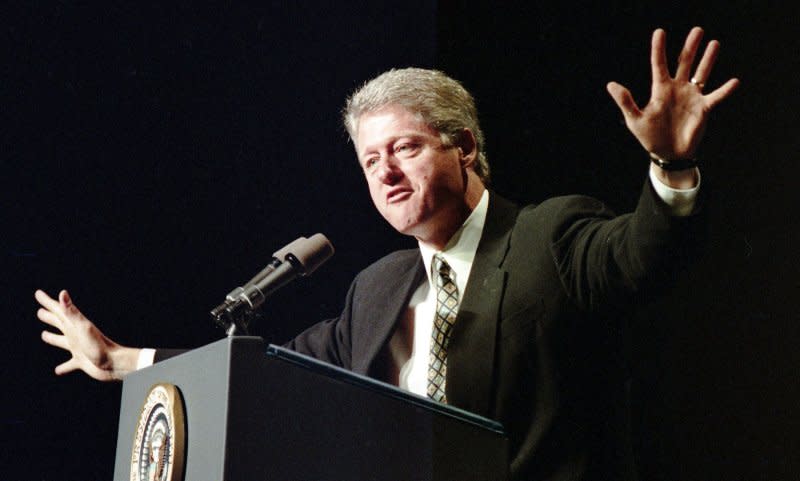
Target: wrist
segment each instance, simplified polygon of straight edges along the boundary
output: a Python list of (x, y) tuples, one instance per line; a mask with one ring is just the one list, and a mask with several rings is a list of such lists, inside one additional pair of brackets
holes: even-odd
[(140, 349), (118, 345), (117, 344), (109, 354), (109, 357), (111, 361), (111, 368), (110, 375), (115, 380), (121, 380), (127, 374), (136, 370), (139, 358)]
[(698, 165), (698, 161), (696, 157), (692, 157), (668, 159), (663, 158), (651, 152), (648, 152), (651, 162), (664, 171), (673, 172), (685, 171), (696, 168)]
[(664, 185), (672, 189), (683, 190), (694, 189), (699, 184), (699, 168), (694, 168), (677, 171), (670, 171), (662, 169), (656, 163), (651, 163), (650, 168), (651, 174)]

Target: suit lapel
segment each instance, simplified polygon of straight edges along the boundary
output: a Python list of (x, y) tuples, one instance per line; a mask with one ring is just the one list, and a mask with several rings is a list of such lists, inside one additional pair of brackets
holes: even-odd
[(492, 193), (490, 197), (487, 215), (483, 231), (472, 267), (466, 291), (462, 298), (448, 350), (447, 397), (450, 404), (481, 415), (489, 415), (491, 410), (491, 398), (500, 307), (506, 284), (506, 271), (501, 266), (505, 257), (517, 213), (516, 206)]
[[(411, 296), (425, 276), (424, 265), (419, 254), (414, 258), (414, 262), (410, 262), (397, 274), (387, 275), (385, 280), (376, 289), (369, 314), (373, 320), (368, 324), (373, 331), (366, 337), (371, 341), (365, 344), (363, 356), (356, 356), (353, 358), (362, 360), (363, 364), (353, 366), (353, 371), (365, 374), (376, 370), (375, 361), (386, 361), (380, 355), (382, 349), (386, 347), (397, 326), (399, 320), (408, 306)], [(376, 368), (383, 369), (383, 366)]]

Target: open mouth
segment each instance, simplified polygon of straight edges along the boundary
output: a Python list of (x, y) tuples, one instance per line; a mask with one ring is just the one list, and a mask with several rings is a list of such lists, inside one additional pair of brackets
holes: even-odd
[(386, 200), (389, 204), (402, 201), (410, 197), (413, 192), (411, 189), (405, 188), (394, 188), (387, 193)]

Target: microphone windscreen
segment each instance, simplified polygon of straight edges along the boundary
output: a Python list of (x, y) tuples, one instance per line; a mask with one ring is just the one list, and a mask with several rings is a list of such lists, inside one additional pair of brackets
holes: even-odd
[(294, 254), (294, 251), (299, 249), (304, 244), (309, 240), (304, 237), (299, 237), (293, 241), (277, 251), (273, 254), (273, 258), (280, 260), (281, 262), (285, 260), (287, 254)]
[(290, 252), (302, 266), (303, 270), (302, 275), (306, 276), (311, 274), (334, 254), (334, 249), (327, 237), (320, 233), (317, 233), (297, 245), (297, 247)]

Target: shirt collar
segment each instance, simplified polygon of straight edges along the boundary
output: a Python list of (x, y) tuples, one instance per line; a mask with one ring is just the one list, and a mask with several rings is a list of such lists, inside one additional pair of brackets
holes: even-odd
[(440, 254), (450, 266), (455, 273), (455, 281), (460, 292), (464, 292), (473, 261), (475, 256), (487, 215), (489, 197), (488, 190), (485, 189), (478, 203), (459, 229), (440, 252), (424, 242), (419, 241), (419, 245), (429, 282), (431, 282), (431, 265), (434, 254)]

